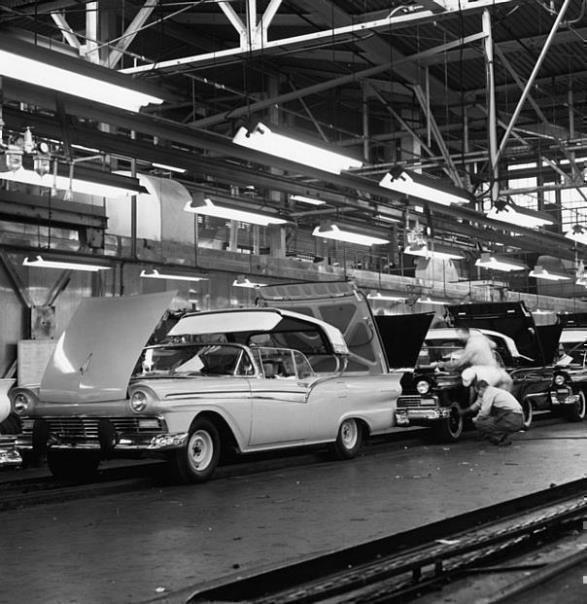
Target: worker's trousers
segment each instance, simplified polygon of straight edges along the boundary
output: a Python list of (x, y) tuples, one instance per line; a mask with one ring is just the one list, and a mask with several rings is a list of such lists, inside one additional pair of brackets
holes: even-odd
[(514, 413), (510, 411), (498, 409), (493, 409), (491, 415), (479, 417), (475, 420), (475, 427), (483, 437), (491, 441), (498, 442), (502, 440), (507, 439), (509, 435), (518, 431), (523, 427), (523, 415), (520, 413)]

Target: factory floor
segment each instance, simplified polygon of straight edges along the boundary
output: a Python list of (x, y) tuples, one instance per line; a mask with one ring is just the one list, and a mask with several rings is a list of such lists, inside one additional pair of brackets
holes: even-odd
[(348, 462), (329, 462), (316, 457), (315, 463), (280, 468), (252, 474), (231, 474), (199, 486), (162, 486), (126, 493), (34, 506), (0, 513), (0, 603), (112, 603), (141, 602), (164, 596), (168, 602), (183, 602), (193, 588), (211, 580), (343, 548), (386, 536), (584, 477), (587, 473), (587, 424), (561, 423), (533, 427), (530, 432), (517, 434), (512, 447), (499, 448), (471, 439), (453, 445), (423, 444), (372, 452)]

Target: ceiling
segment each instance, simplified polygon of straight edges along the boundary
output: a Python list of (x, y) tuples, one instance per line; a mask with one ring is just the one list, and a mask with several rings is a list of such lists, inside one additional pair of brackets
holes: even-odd
[[(402, 221), (418, 204), (377, 186), (380, 178), (392, 166), (423, 168), (426, 173), (469, 188), (479, 200), (469, 208), (434, 207), (420, 219), (433, 224), (436, 236), (469, 246), (472, 237), (526, 251), (544, 251), (545, 241), (553, 254), (569, 258), (575, 256), (568, 241), (554, 233), (539, 234), (517, 226), (505, 230), (479, 213), (492, 181), (507, 191), (512, 165), (530, 165), (516, 175), (535, 178), (556, 188), (574, 187), (581, 179), (583, 165), (573, 159), (587, 153), (587, 19), (584, 0), (567, 0), (565, 13), (505, 144), (503, 138), (525, 85), (537, 65), (563, 1), (530, 0), (425, 0), (421, 2), (392, 2), (384, 0), (302, 0), (160, 1), (6, 0), (0, 7), (0, 30), (71, 55), (83, 55), (98, 44), (99, 61), (164, 90), (172, 101), (134, 115), (83, 100), (49, 98), (36, 88), (4, 81), (4, 118), (8, 132), (32, 126), (36, 135), (64, 141), (69, 155), (85, 155), (71, 144), (97, 149), (125, 167), (130, 159), (138, 159), (138, 169), (148, 170), (154, 161), (188, 169), (182, 179), (191, 188), (231, 191), (244, 204), (259, 204), (278, 212), (293, 212), (298, 222), (310, 224), (330, 214), (378, 225), (381, 211)], [(240, 125), (250, 126), (261, 119), (368, 158), (365, 170), (338, 176), (239, 148), (230, 141)], [(504, 143), (498, 170), (491, 169), (488, 115), (491, 109), (484, 47), (488, 21), (495, 45), (493, 65), (495, 82), (496, 144)], [(316, 209), (293, 208), (285, 193), (316, 194), (329, 203), (316, 214)], [(268, 28), (254, 25), (270, 12), (274, 15)], [(241, 194), (244, 187), (255, 186), (255, 196)], [(537, 190), (537, 206), (547, 203)], [(246, 19), (256, 7), (256, 19)], [(238, 26), (245, 30), (239, 43)]]

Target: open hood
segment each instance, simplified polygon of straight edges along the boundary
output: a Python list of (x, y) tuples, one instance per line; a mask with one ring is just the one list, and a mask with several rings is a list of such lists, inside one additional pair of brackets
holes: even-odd
[(563, 329), (582, 328), (587, 328), (587, 313), (583, 312), (579, 313), (571, 313), (559, 314), (558, 317)]
[(395, 369), (415, 367), (420, 351), (434, 317), (434, 312), (425, 314), (403, 315), (376, 315), (374, 318), (377, 325), (390, 368)]
[[(455, 327), (462, 326), (499, 332), (512, 338), (516, 344), (519, 353), (534, 360), (537, 365), (551, 363), (556, 352), (561, 329), (560, 325), (550, 325), (537, 328), (532, 315), (523, 302), (481, 303), (451, 306), (447, 306), (447, 312), (452, 322)], [(552, 342), (556, 336), (556, 342)]]
[(41, 381), (40, 398), (45, 402), (67, 403), (96, 402), (125, 398), (129, 379), (142, 349), (175, 296), (176, 291), (137, 296), (109, 298), (90, 298), (82, 300), (68, 326), (59, 339)]

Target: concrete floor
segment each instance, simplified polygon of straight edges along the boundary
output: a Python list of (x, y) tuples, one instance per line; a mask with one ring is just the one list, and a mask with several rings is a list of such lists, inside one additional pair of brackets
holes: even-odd
[(243, 476), (232, 476), (194, 487), (167, 487), (58, 504), (50, 504), (1, 513), (2, 529), (0, 603), (120, 603), (145, 601), (167, 593), (169, 602), (180, 602), (193, 586), (247, 569), (257, 568), (350, 546), (449, 517), (585, 476), (587, 472), (587, 424), (559, 423), (518, 435), (513, 447), (497, 449), (472, 440), (449, 446), (421, 446), (368, 455), (349, 462), (325, 462)]

